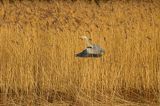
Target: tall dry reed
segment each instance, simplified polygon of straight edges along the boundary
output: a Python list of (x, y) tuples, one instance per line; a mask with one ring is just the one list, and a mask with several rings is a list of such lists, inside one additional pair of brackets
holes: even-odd
[[(114, 2), (102, 3), (100, 7), (93, 3), (89, 5), (83, 1), (71, 2), (56, 1), (51, 3), (45, 2), (28, 2), (26, 1), (18, 2), (11, 4), (6, 3), (0, 6), (0, 82), (1, 98), (3, 103), (8, 100), (9, 95), (19, 98), (23, 95), (33, 94), (33, 102), (38, 97), (45, 96), (45, 94), (50, 102), (56, 99), (55, 95), (60, 95), (60, 100), (77, 101), (84, 101), (88, 103), (105, 103), (109, 100), (113, 100), (117, 97), (120, 99), (130, 101), (135, 101), (152, 102), (157, 101), (158, 94), (160, 87), (160, 79), (159, 75), (160, 65), (160, 10), (158, 1), (153, 3), (141, 2), (138, 3), (133, 1), (127, 2), (116, 1)], [(100, 45), (105, 49), (106, 53), (102, 58), (77, 58), (74, 54), (79, 52), (84, 49), (84, 42), (78, 38), (82, 35), (87, 35), (92, 38), (94, 42)], [(11, 103), (17, 100), (12, 99)], [(22, 100), (20, 99), (21, 103), (23, 104)]]

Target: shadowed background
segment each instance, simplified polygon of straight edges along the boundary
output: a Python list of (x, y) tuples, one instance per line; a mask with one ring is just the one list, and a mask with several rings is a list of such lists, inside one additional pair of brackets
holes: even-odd
[[(29, 103), (37, 105), (39, 100), (46, 102), (60, 101), (81, 102), (84, 104), (107, 103), (110, 101), (115, 100), (127, 103), (131, 101), (150, 103), (158, 102), (158, 95), (160, 87), (160, 76), (159, 78), (160, 63), (160, 10), (158, 1), (148, 2), (143, 1), (139, 2), (133, 1), (116, 1), (100, 2), (99, 6), (93, 2), (89, 3), (82, 1), (73, 2), (72, 1), (60, 1), (40, 1), (15, 1), (11, 3), (4, 1), (0, 6), (0, 84), (1, 98), (0, 102), (3, 104), (11, 103), (12, 104), (27, 104)], [(78, 38), (83, 35), (87, 35), (92, 38), (93, 42), (100, 45), (104, 48), (106, 52), (105, 55), (100, 58), (78, 58), (74, 55), (84, 49), (85, 45), (83, 41)], [(34, 98), (31, 100), (25, 99), (27, 98)], [(32, 95), (31, 97), (25, 95)], [(9, 100), (11, 102), (5, 102)]]

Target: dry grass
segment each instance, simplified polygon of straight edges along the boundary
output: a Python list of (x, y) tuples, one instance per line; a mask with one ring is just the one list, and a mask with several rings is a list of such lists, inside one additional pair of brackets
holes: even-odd
[[(84, 2), (80, 1), (74, 3), (61, 1), (57, 2), (30, 2), (24, 1), (20, 3), (17, 1), (13, 4), (8, 4), (0, 5), (0, 90), (1, 94), (0, 99), (0, 105), (49, 105), (74, 105), (78, 106), (99, 104), (110, 105), (114, 102), (115, 103), (135, 104), (140, 103), (154, 103), (158, 102), (158, 93), (160, 89), (160, 17), (160, 3), (156, 0), (152, 3), (142, 2), (137, 3), (133, 1), (129, 2), (116, 1), (114, 2), (102, 3), (100, 7), (93, 3), (90, 5)], [(94, 42), (99, 44), (105, 49), (106, 53), (102, 58), (77, 58), (73, 55), (84, 48), (84, 42), (77, 38), (82, 35), (88, 35), (92, 38)]]

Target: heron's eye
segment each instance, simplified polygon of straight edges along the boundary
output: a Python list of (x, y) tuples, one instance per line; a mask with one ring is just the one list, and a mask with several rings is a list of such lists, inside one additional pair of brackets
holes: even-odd
[(88, 47), (86, 48), (93, 48), (90, 46)]

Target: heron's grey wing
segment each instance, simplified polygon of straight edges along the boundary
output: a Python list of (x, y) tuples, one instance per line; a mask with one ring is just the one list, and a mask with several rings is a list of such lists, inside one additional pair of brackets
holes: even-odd
[(103, 49), (98, 45), (94, 45), (93, 47), (99, 55), (100, 54), (101, 54), (105, 52), (104, 49)]
[(94, 44), (90, 46), (89, 46), (84, 50), (81, 52), (75, 55), (78, 57), (101, 57), (103, 52), (105, 51), (98, 45)]
[(87, 48), (88, 53), (91, 54), (101, 54), (101, 47), (98, 45), (93, 44), (92, 46)]
[(88, 49), (86, 49), (81, 52), (77, 54), (76, 53), (76, 57), (101, 57), (103, 55), (99, 54), (90, 53)]
[(75, 55), (78, 57), (88, 57), (89, 55), (86, 49), (81, 52)]

